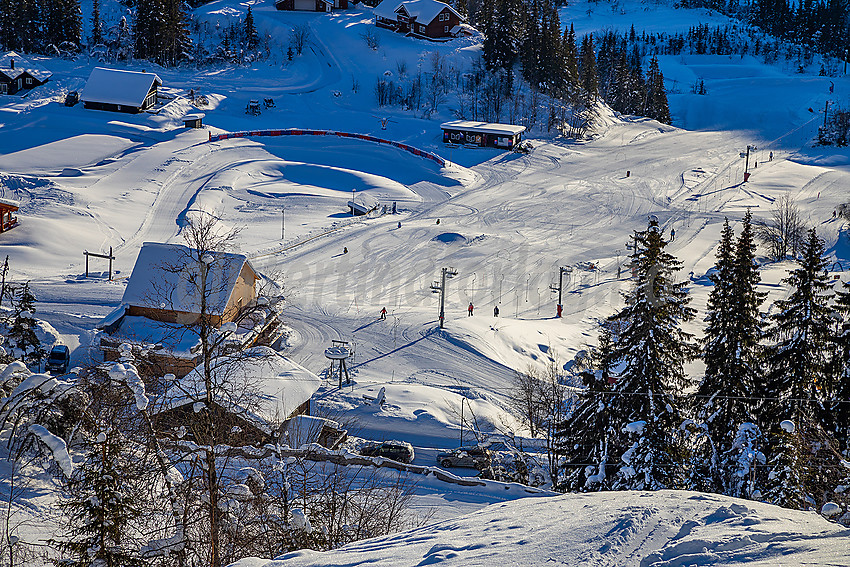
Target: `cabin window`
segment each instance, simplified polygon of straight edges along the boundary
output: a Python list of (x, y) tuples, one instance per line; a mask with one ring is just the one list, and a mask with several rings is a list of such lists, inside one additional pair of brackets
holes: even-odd
[(26, 79), (26, 83), (27, 85), (31, 85), (32, 83), (32, 78), (28, 77)]
[(448, 33), (449, 32), (449, 28), (448, 26), (444, 26), (444, 33)]
[(8, 90), (8, 85), (4, 83), (0, 83), (0, 94), (7, 94)]

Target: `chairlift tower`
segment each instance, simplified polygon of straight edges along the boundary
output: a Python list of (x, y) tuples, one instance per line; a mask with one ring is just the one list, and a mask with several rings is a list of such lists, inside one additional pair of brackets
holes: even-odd
[(559, 280), (557, 284), (550, 284), (550, 290), (558, 292), (558, 302), (556, 310), (556, 317), (559, 318), (562, 316), (563, 304), (562, 300), (563, 290), (563, 279), (565, 272), (569, 277), (573, 269), (572, 266), (567, 266), (563, 267), (559, 267)]
[(436, 281), (431, 284), (430, 288), (433, 293), (440, 293), (440, 300), (439, 323), (440, 328), (444, 328), (444, 319), (445, 317), (444, 310), (446, 290), (446, 279), (454, 277), (458, 275), (457, 270), (451, 267), (441, 269), (441, 281), (436, 283)]
[(340, 340), (332, 340), (332, 346), (325, 350), (325, 357), (331, 361), (329, 374), (329, 378), (332, 379), (336, 370), (338, 377), (339, 388), (343, 387), (343, 375), (345, 376), (346, 384), (350, 384), (351, 382), (346, 363), (346, 360), (353, 355), (353, 349), (349, 347), (349, 342)]

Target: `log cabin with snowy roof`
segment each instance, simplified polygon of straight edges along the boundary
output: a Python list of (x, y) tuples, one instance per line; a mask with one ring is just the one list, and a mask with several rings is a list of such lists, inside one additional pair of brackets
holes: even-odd
[(384, 0), (373, 9), (376, 25), (412, 36), (436, 40), (454, 37), (458, 33), (465, 18), (450, 6), (436, 0)]
[[(139, 369), (147, 377), (168, 372), (182, 378), (199, 363), (201, 342), (198, 329), (203, 311), (204, 318), (212, 327), (230, 332), (227, 343), (231, 349), (244, 349), (255, 345), (268, 344), (275, 338), (279, 324), (276, 305), (268, 298), (258, 296), (258, 287), (263, 279), (244, 255), (217, 251), (205, 252), (202, 261), (198, 261), (198, 251), (182, 245), (147, 242), (143, 244), (128, 282), (120, 305), (97, 325), (101, 331), (100, 344), (106, 361), (120, 361), (128, 348), (136, 347), (145, 351), (146, 361), (139, 361)], [(199, 281), (203, 282), (206, 292), (202, 294)]]
[(0, 95), (5, 94), (11, 95), (23, 90), (29, 90), (45, 83), (52, 76), (51, 72), (32, 63), (11, 50), (0, 57)]
[(149, 110), (156, 105), (158, 88), (162, 83), (161, 79), (155, 74), (151, 73), (97, 67), (92, 70), (81, 95), (85, 109), (91, 109), (130, 113), (137, 113)]

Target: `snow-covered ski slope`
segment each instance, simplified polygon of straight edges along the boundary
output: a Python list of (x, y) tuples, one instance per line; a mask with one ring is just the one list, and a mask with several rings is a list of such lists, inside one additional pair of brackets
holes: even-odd
[(678, 491), (572, 494), (546, 499), (528, 499), (496, 505), (474, 513), (398, 534), (354, 543), (337, 550), (323, 553), (306, 550), (284, 555), (276, 561), (249, 558), (235, 563), (234, 567), (380, 566), (407, 567), (430, 565), (482, 567), (497, 565), (547, 566), (564, 565), (636, 567), (713, 566), (776, 566), (781, 565), (835, 567), (847, 565), (848, 555), (846, 545), (848, 530), (830, 523), (814, 513), (787, 510), (764, 504), (715, 495)]
[[(440, 121), (455, 118), (447, 101), (428, 119), (396, 108), (376, 108), (373, 85), (378, 77), (397, 79), (402, 61), (409, 75), (428, 70), (436, 50), (450, 67), (465, 69), (479, 52), (475, 37), (434, 44), (379, 29), (380, 49), (370, 50), (360, 36), (372, 25), (370, 12), (358, 8), (332, 14), (278, 13), (270, 0), (251, 3), (258, 28), (273, 37), (271, 58), (246, 66), (159, 68), (141, 61), (117, 66), (157, 72), (173, 100), (156, 115), (127, 115), (65, 107), (61, 102), (67, 90), (80, 90), (96, 60), (35, 59), (55, 73), (51, 81), (26, 96), (0, 96), (0, 196), (21, 201), (20, 226), (0, 236), (0, 255), (10, 255), (12, 279), (34, 283), (40, 315), (50, 321), (74, 349), (74, 364), (99, 355), (89, 348), (94, 324), (119, 302), (127, 276), (143, 241), (178, 242), (188, 213), (200, 209), (241, 230), (239, 245), (260, 269), (283, 280), (287, 292), (286, 323), (292, 330), (285, 349), (298, 362), (317, 373), (325, 368), (324, 349), (337, 337), (356, 343), (355, 384), (338, 392), (329, 384), (321, 393), (320, 407), (357, 414), (363, 432), (378, 438), (400, 437), (416, 444), (417, 464), (432, 464), (436, 448), (457, 446), (461, 411), (472, 412), (483, 431), (519, 430), (504, 401), (514, 372), (556, 358), (563, 363), (595, 340), (597, 320), (615, 311), (628, 284), (625, 263), (630, 232), (645, 227), (650, 214), (677, 234), (671, 250), (685, 262), (684, 279), (692, 271), (694, 306), (701, 309), (707, 293), (706, 278), (723, 218), (739, 219), (748, 206), (764, 218), (778, 196), (790, 195), (828, 243), (838, 262), (850, 260), (832, 211), (847, 198), (849, 151), (809, 147), (826, 100), (843, 101), (850, 87), (847, 78), (797, 74), (790, 64), (767, 66), (752, 57), (663, 57), (660, 63), (671, 88), (672, 127), (636, 117), (603, 116), (595, 139), (578, 143), (552, 137), (534, 139), (530, 156), (485, 149), (446, 148), (441, 144)], [(579, 34), (605, 28), (683, 31), (696, 24), (725, 21), (703, 10), (676, 10), (621, 1), (615, 13), (605, 5), (580, 2), (561, 9), (562, 23), (574, 21)], [(451, 162), (447, 168), (390, 147), (355, 140), (324, 137), (248, 138), (209, 143), (209, 132), (306, 127), (372, 134), (436, 152)], [(103, 252), (111, 246), (117, 255), (118, 281), (83, 280), (84, 251)], [(198, 7), (198, 15), (213, 28), (244, 16), (248, 4), (221, 0)], [(398, 207), (399, 214), (350, 220), (346, 204), (353, 195)], [(446, 329), (437, 326), (438, 299), (429, 288), (444, 266), (459, 270), (448, 284)], [(180, 117), (194, 109), (186, 98), (190, 90), (208, 97), (204, 130), (184, 130)], [(312, 38), (303, 54), (288, 63), (285, 53), (292, 25), (308, 24)], [(556, 298), (549, 289), (559, 266), (573, 266), (566, 286), (564, 319), (554, 319)], [(751, 181), (742, 186), (742, 152), (748, 144), (758, 146)], [(767, 265), (764, 272), (767, 288), (777, 294), (786, 265)], [(273, 97), (276, 105), (253, 117), (244, 113), (247, 102)], [(386, 386), (387, 403), (382, 409), (362, 405), (363, 394), (372, 396)], [(703, 77), (709, 95), (690, 95), (689, 85)], [(377, 320), (382, 306), (390, 312), (387, 320)]]

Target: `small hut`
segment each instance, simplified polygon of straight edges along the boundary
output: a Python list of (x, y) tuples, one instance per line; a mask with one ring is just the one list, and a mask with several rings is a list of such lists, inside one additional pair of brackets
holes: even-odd
[(18, 221), (16, 216), (13, 216), (13, 213), (17, 212), (19, 208), (19, 204), (17, 202), (5, 199), (0, 199), (0, 233), (7, 231), (17, 225)]

